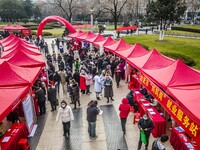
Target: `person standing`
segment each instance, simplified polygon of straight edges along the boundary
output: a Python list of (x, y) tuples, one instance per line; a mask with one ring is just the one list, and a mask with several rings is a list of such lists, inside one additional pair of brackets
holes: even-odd
[(61, 83), (63, 91), (63, 93), (65, 93), (65, 89), (66, 79), (66, 74), (63, 69), (59, 72), (60, 80), (61, 78)]
[(94, 81), (94, 87), (96, 95), (96, 99), (99, 100), (100, 100), (100, 96), (99, 95), (102, 91), (102, 83), (100, 77), (100, 73), (96, 73), (96, 74), (93, 79)]
[(59, 93), (60, 87), (61, 78), (60, 77), (57, 71), (56, 70), (54, 77), (53, 75), (53, 80), (55, 84), (56, 91)]
[(76, 106), (77, 101), (78, 103), (79, 108), (80, 106), (80, 98), (79, 91), (79, 87), (77, 83), (74, 79), (72, 79), (71, 94), (70, 94), (72, 98), (72, 102), (74, 103), (74, 109), (78, 108)]
[[(138, 126), (141, 132), (143, 130), (146, 137), (146, 141), (145, 150), (148, 150), (149, 139), (151, 131), (154, 127), (154, 124), (153, 123), (149, 118), (147, 113), (145, 113), (142, 118), (141, 117), (138, 123)], [(138, 150), (140, 150), (142, 145), (141, 136), (140, 134), (140, 137), (138, 145)]]
[(152, 150), (165, 150), (165, 148), (164, 144), (168, 141), (169, 137), (167, 135), (163, 134), (162, 136), (161, 134), (160, 140), (155, 140), (152, 145)]
[(121, 71), (119, 67), (120, 66), (117, 66), (115, 72), (115, 76), (117, 87), (118, 89), (119, 87), (119, 83), (121, 79)]
[(86, 93), (87, 95), (91, 94), (90, 89), (90, 85), (94, 84), (93, 83), (93, 78), (89, 71), (88, 71), (85, 77), (86, 81)]
[(61, 118), (61, 119), (63, 126), (63, 132), (64, 130), (63, 136), (66, 136), (66, 134), (69, 138), (70, 134), (70, 123), (73, 119), (74, 121), (74, 116), (71, 108), (68, 104), (67, 106), (67, 103), (64, 99), (61, 103), (61, 106), (58, 111), (56, 119), (56, 121), (57, 123), (60, 118)]
[(81, 93), (84, 94), (85, 94), (86, 88), (86, 84), (85, 71), (83, 70), (81, 70), (80, 77), (80, 85)]
[(75, 69), (75, 73), (74, 71), (73, 77), (78, 84), (79, 86), (80, 84), (80, 77), (79, 70)]
[(57, 93), (56, 95), (56, 91), (55, 87), (52, 87), (52, 85), (49, 85), (48, 94), (48, 100), (50, 101), (51, 107), (51, 111), (57, 110), (56, 109), (56, 104), (57, 96), (56, 98)]
[(43, 90), (41, 90), (43, 89), (39, 87), (35, 87), (35, 98), (38, 99), (38, 103), (40, 111), (40, 115), (42, 115), (44, 113), (45, 115), (46, 111), (46, 107), (45, 104), (46, 98)]
[(55, 51), (55, 44), (53, 39), (51, 45), (52, 51)]
[(98, 102), (97, 101), (93, 101), (88, 107), (87, 109), (87, 113), (88, 129), (89, 135), (91, 139), (95, 139), (97, 138), (96, 131), (96, 121), (97, 115), (98, 115), (100, 111), (97, 106)]
[(130, 111), (130, 105), (128, 103), (128, 99), (127, 98), (123, 98), (122, 101), (122, 102), (119, 107), (120, 114), (119, 114), (121, 121), (122, 130), (124, 135), (126, 134), (126, 128), (125, 128), (128, 115)]
[(104, 97), (108, 98), (107, 99), (107, 103), (109, 103), (109, 99), (110, 97), (113, 102), (115, 100), (112, 98), (113, 96), (113, 88), (112, 87), (113, 85), (111, 77), (107, 75), (106, 78), (105, 82), (104, 83)]

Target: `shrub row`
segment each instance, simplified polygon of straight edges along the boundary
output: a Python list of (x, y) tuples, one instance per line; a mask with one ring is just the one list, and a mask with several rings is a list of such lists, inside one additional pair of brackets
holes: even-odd
[[(44, 31), (42, 32), (43, 36), (52, 36), (52, 33)], [(32, 31), (32, 35), (36, 35), (36, 31)]]
[(194, 29), (190, 28), (180, 27), (175, 26), (171, 28), (173, 29), (171, 30), (176, 30), (185, 31), (197, 33), (200, 33), (200, 30), (198, 29)]
[(187, 56), (181, 54), (168, 52), (163, 52), (161, 53), (168, 57), (175, 59), (175, 60), (180, 59), (186, 64), (191, 67), (196, 65), (195, 61), (193, 61), (195, 60)]
[[(38, 26), (33, 26), (29, 27), (31, 30), (37, 30), (38, 28)], [(53, 29), (55, 27), (51, 26), (44, 26), (44, 29)]]

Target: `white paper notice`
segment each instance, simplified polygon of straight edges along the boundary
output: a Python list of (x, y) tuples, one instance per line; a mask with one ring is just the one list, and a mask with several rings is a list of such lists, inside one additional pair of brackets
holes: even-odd
[(10, 138), (10, 136), (7, 136), (3, 138), (2, 142), (8, 142)]

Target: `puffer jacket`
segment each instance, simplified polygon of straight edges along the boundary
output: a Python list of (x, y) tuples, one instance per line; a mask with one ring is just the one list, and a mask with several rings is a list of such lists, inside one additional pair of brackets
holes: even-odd
[(71, 107), (67, 105), (64, 109), (61, 107), (59, 108), (56, 119), (56, 121), (57, 123), (60, 118), (61, 118), (61, 121), (65, 123), (68, 122), (72, 121), (73, 119), (74, 121), (74, 117)]
[(119, 113), (120, 118), (127, 118), (128, 115), (130, 111), (130, 105), (127, 103), (129, 102), (127, 98), (123, 98), (122, 101), (122, 102), (119, 107), (120, 115)]

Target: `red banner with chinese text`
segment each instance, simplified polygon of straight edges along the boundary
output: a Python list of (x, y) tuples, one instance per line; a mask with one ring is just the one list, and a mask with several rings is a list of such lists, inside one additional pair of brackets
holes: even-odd
[(185, 131), (190, 137), (194, 139), (197, 143), (200, 142), (200, 123), (190, 117), (188, 113), (186, 112), (164, 92), (157, 86), (145, 76), (142, 73), (139, 78), (139, 82), (151, 93), (154, 98), (158, 100), (158, 101), (165, 109), (175, 120)]

